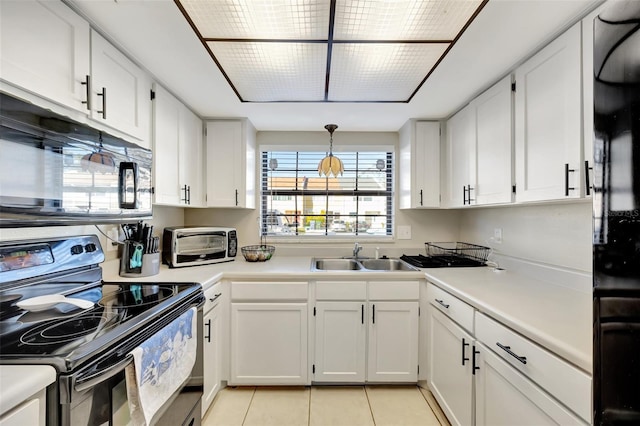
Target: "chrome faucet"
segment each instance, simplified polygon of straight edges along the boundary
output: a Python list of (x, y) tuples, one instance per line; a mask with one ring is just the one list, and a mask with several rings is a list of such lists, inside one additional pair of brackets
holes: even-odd
[(353, 252), (353, 256), (357, 261), (358, 257), (358, 253), (362, 250), (363, 247), (358, 244), (360, 243), (356, 242), (354, 246)]

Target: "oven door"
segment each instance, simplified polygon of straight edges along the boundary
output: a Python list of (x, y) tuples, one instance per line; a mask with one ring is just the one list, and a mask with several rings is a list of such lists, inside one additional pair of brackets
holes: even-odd
[(178, 231), (175, 241), (175, 246), (176, 260), (177, 264), (206, 261), (216, 259), (223, 259), (227, 257), (227, 233), (223, 231), (191, 232), (192, 231), (182, 232)]
[[(133, 362), (133, 357), (128, 354), (130, 350), (156, 331), (156, 330), (136, 339), (130, 339), (120, 347), (111, 349), (109, 353), (92, 364), (69, 376), (60, 378), (61, 389), (59, 421), (61, 426), (120, 426), (133, 425), (130, 412), (125, 375), (125, 368)], [(183, 385), (165, 404), (158, 412), (154, 419), (154, 425), (173, 426), (185, 425), (192, 426), (201, 425), (201, 399), (203, 391), (203, 357), (202, 353), (203, 307), (199, 305), (197, 313), (197, 322), (198, 336), (196, 360), (190, 377)], [(57, 424), (58, 420), (53, 415), (48, 424)]]

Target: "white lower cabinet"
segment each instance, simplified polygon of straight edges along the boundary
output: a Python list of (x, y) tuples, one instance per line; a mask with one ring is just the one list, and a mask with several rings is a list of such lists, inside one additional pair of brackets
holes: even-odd
[(352, 301), (328, 301), (316, 303), (315, 334), (315, 349), (314, 382), (346, 382), (350, 383), (359, 382), (364, 382), (366, 377), (366, 339), (367, 327), (365, 323), (366, 302)]
[(369, 302), (370, 313), (368, 355), (367, 382), (417, 382), (418, 364), (418, 313), (419, 302), (401, 302), (383, 301), (381, 302)]
[(303, 385), (307, 383), (307, 303), (231, 303), (231, 367), (230, 384), (235, 385), (249, 384), (254, 385)]
[(473, 367), (472, 362), (475, 355), (475, 340), (471, 335), (431, 305), (428, 310), (429, 365), (429, 387), (452, 425), (471, 425), (473, 421)]
[(221, 322), (222, 318), (221, 313), (222, 308), (220, 301), (222, 297), (221, 284), (219, 283), (205, 291), (205, 302), (203, 322), (203, 386), (202, 409), (202, 415), (204, 415), (213, 401), (221, 386), (221, 353), (222, 327)]
[(0, 426), (23, 426), (27, 425), (32, 426), (44, 426), (46, 423), (46, 416), (45, 412), (46, 408), (46, 396), (44, 390), (19, 405), (8, 412), (0, 416)]
[(586, 424), (558, 402), (500, 358), (482, 345), (480, 345), (482, 354), (477, 361), (479, 369), (475, 377), (476, 403), (476, 426), (511, 425), (515, 424), (536, 426), (549, 425), (581, 425)]
[(417, 382), (418, 363), (419, 281), (394, 282), (334, 281), (316, 282), (315, 329), (315, 358), (313, 366), (313, 381), (319, 383), (353, 383), (374, 382), (413, 383)]

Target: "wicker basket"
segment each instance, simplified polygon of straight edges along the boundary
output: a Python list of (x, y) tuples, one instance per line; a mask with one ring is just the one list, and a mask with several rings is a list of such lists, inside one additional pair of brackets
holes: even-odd
[(251, 262), (261, 262), (268, 261), (272, 257), (275, 250), (275, 246), (267, 245), (253, 245), (241, 247), (242, 253), (246, 261)]

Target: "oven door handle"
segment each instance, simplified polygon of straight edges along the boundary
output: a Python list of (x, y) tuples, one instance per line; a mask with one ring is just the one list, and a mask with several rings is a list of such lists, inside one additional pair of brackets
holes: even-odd
[(74, 388), (77, 392), (82, 392), (99, 384), (105, 381), (119, 373), (134, 361), (133, 355), (128, 355), (125, 359), (97, 373), (87, 375), (76, 378)]

